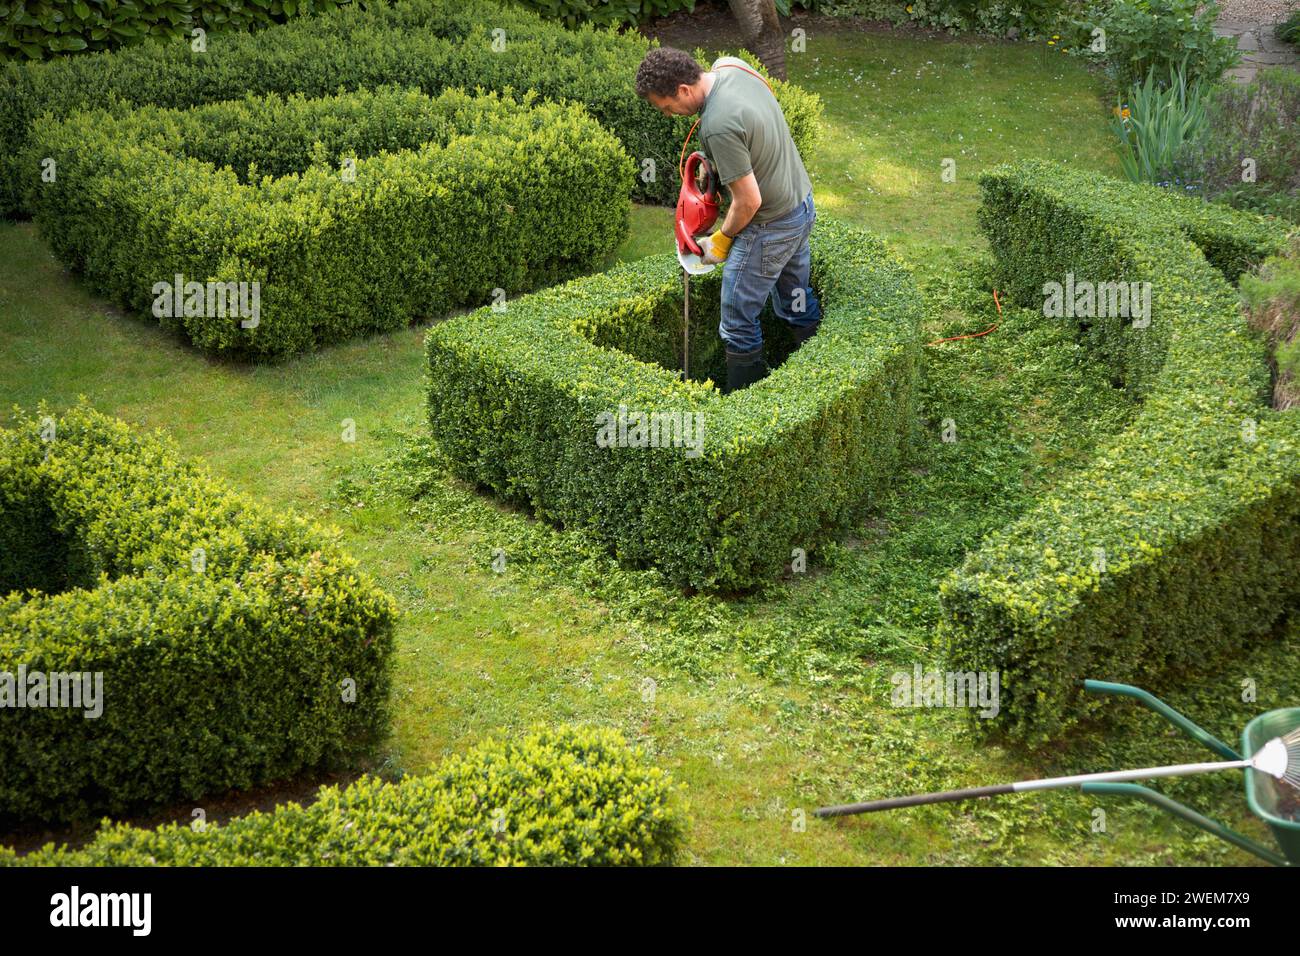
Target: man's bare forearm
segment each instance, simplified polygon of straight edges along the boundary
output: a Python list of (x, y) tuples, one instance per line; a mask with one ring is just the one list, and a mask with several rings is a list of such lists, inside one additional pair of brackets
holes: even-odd
[(734, 237), (748, 225), (757, 211), (759, 207), (740, 204), (733, 200), (730, 204), (721, 228), (725, 235)]

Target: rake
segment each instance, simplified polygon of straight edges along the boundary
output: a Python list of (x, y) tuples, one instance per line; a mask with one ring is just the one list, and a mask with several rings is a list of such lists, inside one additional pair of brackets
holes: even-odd
[[(1228, 761), (1184, 764), (1068, 776), (825, 807), (814, 811), (818, 817), (834, 817), (906, 807), (1033, 791), (1079, 787), (1084, 793), (1123, 796), (1144, 800), (1271, 863), (1282, 866), (1300, 864), (1300, 814), (1284, 808), (1300, 806), (1300, 707), (1271, 711), (1254, 718), (1242, 732), (1243, 752), (1252, 756), (1245, 757), (1145, 690), (1125, 684), (1088, 680), (1082, 684), (1089, 693), (1122, 695), (1137, 700)], [(1267, 824), (1285, 855), (1281, 855), (1158, 792), (1127, 781), (1200, 774), (1232, 769), (1245, 769), (1247, 803), (1252, 811)]]
[(1249, 768), (1265, 773), (1300, 791), (1300, 729), (1267, 741), (1252, 757), (1241, 760), (1194, 763), (1066, 776), (950, 791), (914, 795), (853, 804), (820, 808), (814, 812), (821, 817), (839, 816), (943, 802), (950, 802), (1023, 792), (1069, 788), (1087, 783), (1116, 783), (1165, 777), (1184, 776), (1227, 770)]

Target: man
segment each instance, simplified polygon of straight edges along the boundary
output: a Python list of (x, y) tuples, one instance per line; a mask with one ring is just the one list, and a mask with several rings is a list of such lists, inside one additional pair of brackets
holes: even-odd
[(723, 263), (720, 334), (727, 348), (727, 392), (747, 386), (767, 374), (759, 316), (774, 289), (773, 309), (777, 317), (791, 326), (797, 347), (817, 332), (821, 317), (820, 305), (809, 283), (810, 264), (809, 237), (816, 217), (810, 181), (782, 111), (765, 80), (737, 57), (720, 57), (706, 73), (688, 53), (669, 47), (659, 47), (649, 50), (636, 72), (636, 93), (666, 115), (693, 115), (699, 111), (699, 141), (731, 198), (724, 220), (705, 245), (704, 263)]

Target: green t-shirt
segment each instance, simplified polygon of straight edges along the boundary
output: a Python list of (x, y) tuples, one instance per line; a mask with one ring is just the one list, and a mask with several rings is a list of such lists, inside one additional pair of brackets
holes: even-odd
[[(780, 106), (762, 78), (746, 71), (753, 68), (738, 58), (725, 56), (717, 59), (710, 68), (717, 73), (712, 88), (705, 100), (699, 124), (700, 144), (718, 173), (719, 180), (724, 186), (753, 171), (762, 199), (761, 205), (751, 221), (762, 224), (790, 213), (811, 191), (811, 183)], [(745, 67), (739, 70), (725, 65), (729, 63)]]

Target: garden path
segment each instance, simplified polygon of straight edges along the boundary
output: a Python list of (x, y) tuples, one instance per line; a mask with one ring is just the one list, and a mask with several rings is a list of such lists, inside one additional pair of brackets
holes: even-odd
[(1243, 56), (1243, 62), (1227, 74), (1240, 83), (1249, 83), (1262, 66), (1287, 66), (1300, 70), (1300, 50), (1275, 36), (1274, 31), (1277, 24), (1286, 18), (1295, 7), (1293, 0), (1224, 0), (1220, 6), (1220, 14), (1215, 27), (1215, 33), (1220, 36), (1235, 36)]

